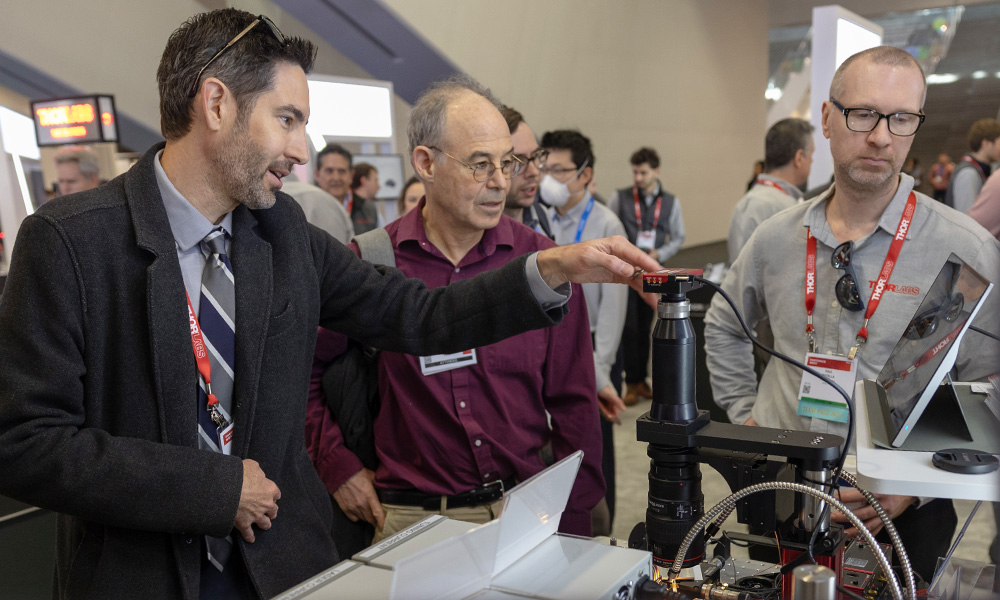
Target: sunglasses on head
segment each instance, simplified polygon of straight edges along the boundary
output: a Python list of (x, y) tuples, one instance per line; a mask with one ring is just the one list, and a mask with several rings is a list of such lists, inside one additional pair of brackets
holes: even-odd
[(188, 97), (192, 98), (197, 95), (198, 85), (207, 68), (254, 29), (259, 24), (264, 24), (267, 30), (270, 34), (280, 45), (285, 46), (287, 42), (287, 38), (283, 35), (271, 19), (263, 15), (259, 15), (256, 19), (241, 31), (209, 59), (205, 65), (200, 69), (189, 90)]
[(830, 262), (834, 268), (845, 271), (844, 275), (840, 277), (835, 286), (836, 297), (841, 306), (850, 311), (860, 311), (865, 308), (862, 300), (857, 282), (857, 277), (851, 264), (851, 257), (854, 246), (854, 241), (847, 241), (835, 248)]

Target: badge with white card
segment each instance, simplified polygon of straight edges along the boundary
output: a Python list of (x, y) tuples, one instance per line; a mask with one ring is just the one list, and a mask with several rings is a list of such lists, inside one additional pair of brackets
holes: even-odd
[(475, 349), (472, 349), (451, 354), (443, 354), (419, 357), (422, 374), (426, 376), (471, 365), (477, 364), (477, 358)]
[(646, 250), (655, 249), (655, 230), (638, 231), (636, 246), (641, 249)]
[[(846, 423), (848, 419), (848, 407), (843, 397), (832, 387), (817, 377), (807, 372), (803, 372), (800, 387), (797, 414), (800, 416), (817, 418), (835, 422)], [(805, 364), (826, 376), (850, 394), (854, 389), (857, 367), (857, 361), (838, 355), (807, 353)]]
[(227, 455), (231, 455), (232, 445), (234, 430), (234, 423), (230, 423), (223, 428), (217, 428), (217, 434), (220, 448), (223, 454)]

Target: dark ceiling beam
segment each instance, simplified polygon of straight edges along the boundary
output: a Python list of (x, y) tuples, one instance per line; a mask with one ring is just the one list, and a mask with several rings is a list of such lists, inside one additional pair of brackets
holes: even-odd
[(324, 41), (354, 62), (376, 79), (392, 81), (396, 95), (412, 105), (429, 84), (447, 77), (460, 70), (413, 30), (404, 21), (382, 2), (371, 0), (275, 0), (279, 6), (311, 29)]

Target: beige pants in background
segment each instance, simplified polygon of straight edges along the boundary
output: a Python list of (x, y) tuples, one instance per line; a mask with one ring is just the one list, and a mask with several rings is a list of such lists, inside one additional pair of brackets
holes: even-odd
[(500, 513), (502, 503), (502, 499), (493, 503), (473, 507), (447, 508), (442, 511), (429, 511), (420, 507), (389, 504), (381, 504), (385, 514), (384, 527), (380, 529), (376, 527), (375, 534), (372, 544), (376, 544), (382, 540), (416, 523), (433, 514), (440, 514), (451, 519), (480, 524), (486, 523), (498, 517)]

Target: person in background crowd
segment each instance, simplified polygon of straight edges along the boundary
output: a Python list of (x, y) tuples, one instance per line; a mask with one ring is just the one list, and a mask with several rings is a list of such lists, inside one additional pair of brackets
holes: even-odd
[(976, 201), (970, 209), (967, 214), (1000, 240), (1000, 171), (996, 171), (990, 175), (980, 192)]
[(314, 173), (316, 185), (336, 198), (344, 207), (351, 218), (355, 234), (360, 234), (375, 228), (379, 226), (379, 216), (376, 206), (364, 199), (356, 200), (351, 190), (351, 185), (353, 178), (353, 157), (347, 149), (338, 144), (329, 144), (320, 151), (317, 156), (317, 165)]
[(523, 223), (549, 238), (553, 237), (546, 213), (538, 198), (539, 169), (544, 165), (545, 157), (544, 150), (539, 147), (534, 132), (523, 119), (523, 115), (511, 107), (503, 106), (501, 110), (510, 131), (515, 154), (525, 165), (520, 174), (512, 178), (505, 205), (505, 214), (515, 220)]
[(944, 203), (950, 179), (955, 167), (946, 153), (939, 154), (938, 159), (930, 169), (930, 180), (933, 192), (933, 199)]
[(54, 157), (57, 174), (59, 195), (67, 195), (96, 188), (100, 185), (99, 172), (99, 160), (97, 154), (92, 150), (84, 146), (69, 146), (58, 150)]
[(282, 191), (292, 197), (302, 208), (307, 221), (325, 231), (343, 244), (348, 244), (354, 235), (353, 225), (350, 218), (342, 204), (336, 200), (333, 196), (317, 186), (300, 181), (293, 172), (288, 174), (283, 182)]
[[(721, 287), (734, 299), (750, 326), (769, 318), (777, 351), (803, 362), (815, 352), (856, 372), (856, 378), (875, 379), (952, 251), (989, 280), (1000, 281), (1000, 243), (969, 218), (912, 190), (912, 177), (899, 173), (921, 123), (926, 84), (922, 69), (910, 53), (883, 45), (851, 56), (837, 69), (822, 109), (823, 134), (829, 140), (836, 178), (831, 190), (816, 199), (796, 205), (760, 224), (726, 275)], [(847, 406), (821, 403), (799, 395), (803, 372), (781, 360), (770, 360), (758, 387), (750, 344), (729, 305), (716, 294), (705, 318), (706, 355), (714, 397), (733, 423), (846, 435)], [(958, 519), (950, 500), (875, 494), (897, 528), (917, 572), (925, 579), (932, 578), (937, 558), (946, 554)], [(956, 364), (960, 381), (974, 381), (993, 373), (1000, 362), (1000, 345), (964, 345)], [(975, 321), (980, 327), (997, 331), (1000, 298), (989, 298)], [(854, 511), (874, 533), (883, 527), (873, 508), (864, 504)], [(853, 490), (841, 492), (843, 502), (865, 502), (860, 493)], [(841, 270), (849, 260), (854, 276), (843, 281)], [(834, 512), (833, 520), (844, 521), (844, 516)]]
[(425, 190), (423, 183), (416, 176), (412, 176), (405, 184), (397, 200), (397, 213), (400, 218), (411, 210), (417, 207), (421, 198), (424, 196)]
[(756, 182), (758, 176), (764, 171), (765, 167), (765, 160), (758, 160), (754, 162), (753, 170), (753, 174), (747, 185), (747, 192), (753, 187)]
[[(618, 217), (625, 228), (629, 241), (662, 264), (679, 251), (685, 237), (680, 201), (672, 194), (664, 190), (659, 179), (660, 159), (655, 150), (644, 147), (636, 151), (630, 158), (634, 182), (632, 187), (617, 190), (608, 200), (608, 206)], [(625, 328), (623, 334), (624, 367), (627, 389), (624, 401), (626, 405), (633, 405), (641, 399), (652, 399), (652, 391), (646, 381), (651, 341), (650, 334), (654, 310), (634, 289), (629, 295)]]
[[(331, 536), (332, 506), (305, 450), (305, 397), (318, 324), (391, 351), (425, 356), (491, 345), (504, 338), (561, 321), (568, 299), (585, 320), (581, 293), (569, 298), (569, 280), (630, 282), (636, 268), (655, 269), (658, 264), (620, 238), (550, 248), (514, 259), (495, 271), (433, 290), (393, 268), (375, 268), (305, 220), (302, 210), (279, 188), (293, 166), (309, 160), (305, 127), (310, 115), (307, 75), (316, 56), (316, 46), (304, 39), (284, 36), (269, 18), (229, 8), (192, 16), (169, 36), (157, 72), (161, 130), (166, 141), (152, 147), (130, 171), (97, 188), (46, 203), (22, 222), (0, 309), (0, 494), (56, 513), (54, 598), (268, 599), (339, 562)], [(491, 210), (499, 215), (504, 195), (495, 193)], [(511, 141), (498, 115), (504, 146)], [(520, 350), (507, 364), (522, 362)]]
[(758, 225), (770, 217), (802, 200), (803, 196), (802, 188), (807, 182), (811, 169), (814, 146), (812, 139), (813, 126), (803, 119), (789, 118), (776, 122), (768, 131), (765, 138), (765, 171), (758, 175), (754, 186), (736, 203), (731, 218), (728, 240), (729, 263), (733, 263), (744, 245)]
[(971, 208), (986, 180), (991, 174), (991, 164), (1000, 160), (1000, 121), (990, 118), (976, 121), (970, 129), (968, 139), (972, 151), (964, 156), (955, 167), (949, 182), (944, 203), (965, 214)]
[(920, 166), (919, 158), (911, 157), (907, 161), (903, 169), (903, 172), (911, 176), (914, 180), (914, 188), (919, 189), (923, 182), (922, 178), (923, 176), (923, 170)]
[[(578, 131), (560, 130), (545, 133), (540, 142), (548, 160), (542, 170), (541, 197), (549, 206), (548, 215), (556, 243), (562, 245), (614, 235), (624, 235), (624, 229), (619, 220), (607, 207), (598, 203), (589, 190), (593, 180), (595, 160), (590, 140)], [(621, 387), (621, 365), (619, 349), (625, 317), (627, 289), (607, 284), (583, 285), (589, 317), (590, 332), (594, 346), (593, 356), (598, 402), (602, 413), (601, 428), (603, 447), (602, 469), (607, 487), (605, 495), (606, 506), (594, 510), (594, 535), (610, 535), (615, 512), (615, 470), (613, 428), (612, 423), (618, 421), (618, 413), (626, 408), (619, 395)]]
[(359, 196), (365, 199), (367, 203), (374, 203), (381, 188), (377, 169), (373, 166), (367, 163), (359, 163), (354, 166), (352, 179), (351, 190), (355, 197)]
[[(453, 354), (439, 355), (382, 351), (378, 356), (380, 409), (374, 423), (374, 444), (379, 463), (373, 473), (344, 443), (338, 424), (310, 446), (312, 457), (328, 490), (348, 518), (374, 524), (376, 542), (434, 513), (481, 524), (497, 517), (504, 490), (544, 469), (540, 450), (550, 442), (556, 461), (582, 448), (584, 460), (560, 524), (560, 532), (591, 535), (591, 510), (604, 495), (598, 410), (586, 300), (578, 286), (574, 286), (563, 322), (552, 328), (533, 331), (493, 344), (472, 345)], [(457, 287), (478, 273), (502, 266), (522, 254), (556, 246), (550, 240), (503, 215), (510, 180), (524, 166), (515, 156), (508, 128), (493, 93), (464, 74), (431, 86), (413, 107), (407, 129), (412, 164), (426, 191), (420, 206), (387, 227), (398, 268), (410, 277), (419, 277), (430, 289)], [(317, 360), (342, 341), (321, 331), (316, 348)], [(497, 304), (513, 317), (521, 311), (519, 304)], [(314, 393), (310, 404), (324, 401)]]

